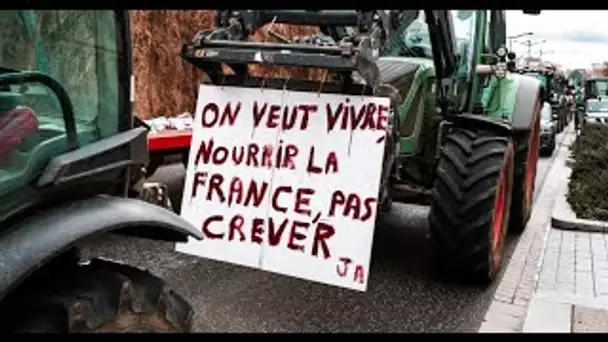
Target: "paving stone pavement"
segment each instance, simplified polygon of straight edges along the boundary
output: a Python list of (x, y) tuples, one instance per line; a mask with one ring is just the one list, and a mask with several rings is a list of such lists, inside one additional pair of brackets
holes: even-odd
[[(522, 234), (497, 288), (492, 302), (478, 331), (483, 332), (522, 332), (530, 302), (534, 295), (538, 278), (538, 272), (544, 251), (545, 242), (549, 235), (552, 210), (563, 181), (562, 168), (557, 168), (552, 166), (536, 200), (526, 229)], [(564, 165), (569, 154), (568, 147), (574, 140), (573, 125), (571, 124), (565, 129), (564, 138), (555, 156), (554, 165)], [(561, 284), (574, 284), (565, 286), (574, 286), (576, 279), (573, 272), (566, 271), (567, 267), (574, 264), (574, 250), (570, 251), (568, 247), (564, 247), (564, 260), (570, 260), (571, 265), (566, 261), (560, 274)], [(553, 247), (548, 253), (554, 253)], [(582, 276), (581, 283), (585, 280)], [(557, 283), (557, 272), (555, 278)]]
[(537, 291), (542, 292), (562, 294), (569, 298), (573, 295), (582, 299), (591, 299), (608, 300), (608, 248), (605, 234), (551, 229), (542, 265)]
[[(601, 233), (561, 230), (554, 228), (550, 230), (540, 269), (538, 283), (534, 298), (534, 305), (530, 305), (522, 332), (608, 332), (608, 325), (605, 321), (608, 317), (608, 235)], [(565, 311), (566, 315), (548, 317), (549, 312)]]
[[(579, 231), (550, 228), (542, 259), (536, 291), (534, 297), (534, 305), (530, 305), (522, 332), (608, 332), (608, 326), (602, 322), (608, 315), (608, 236), (604, 233)], [(557, 179), (562, 185), (562, 190), (560, 196), (564, 197), (571, 170), (567, 167), (563, 167)], [(565, 312), (568, 314), (548, 318), (548, 310)]]

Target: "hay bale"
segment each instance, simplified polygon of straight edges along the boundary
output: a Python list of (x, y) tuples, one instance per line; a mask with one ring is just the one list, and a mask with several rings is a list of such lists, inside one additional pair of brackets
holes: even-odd
[[(184, 112), (194, 112), (198, 87), (204, 81), (204, 74), (178, 55), (183, 43), (190, 42), (198, 30), (211, 28), (213, 24), (213, 11), (208, 10), (198, 11), (159, 10), (145, 11), (130, 11), (133, 51), (133, 70), (135, 77), (135, 95), (134, 112), (143, 119), (164, 116), (174, 116)], [(250, 72), (258, 77), (262, 75), (314, 79), (321, 79), (321, 70), (301, 68), (285, 68), (250, 66)], [(313, 27), (276, 24), (272, 29), (289, 38), (316, 33), (319, 28)], [(268, 24), (252, 37), (252, 41), (274, 41), (268, 34)]]
[(134, 112), (143, 119), (161, 116), (172, 116), (185, 112), (193, 112), (195, 105), (198, 86), (203, 80), (203, 74), (179, 56), (181, 46), (192, 39), (199, 30), (212, 27), (213, 16), (211, 11), (152, 10), (154, 11), (130, 11), (133, 52), (133, 70), (135, 77), (135, 97)]

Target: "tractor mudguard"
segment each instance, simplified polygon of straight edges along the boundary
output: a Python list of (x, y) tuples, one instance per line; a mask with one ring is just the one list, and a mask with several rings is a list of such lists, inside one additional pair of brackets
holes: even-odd
[(146, 236), (153, 236), (149, 233), (164, 233), (164, 239), (170, 238), (174, 241), (186, 241), (189, 235), (197, 239), (203, 239), (202, 234), (193, 226), (174, 213), (142, 201), (131, 199), (100, 195), (95, 197), (76, 201), (50, 209), (20, 222), (11, 227), (5, 227), (0, 237), (0, 299), (30, 274), (73, 246), (84, 238), (104, 232), (124, 230), (139, 228), (139, 230), (129, 235)]
[(512, 120), (512, 129), (515, 131), (527, 131), (531, 129), (533, 123), (533, 119), (536, 113), (540, 111), (541, 101), (541, 86), (539, 81), (532, 77), (514, 74), (513, 77), (518, 78), (518, 86), (515, 97)]
[(484, 128), (490, 131), (496, 132), (498, 134), (502, 136), (512, 136), (512, 130), (510, 125), (496, 120), (492, 118), (480, 115), (466, 114), (461, 114), (459, 115), (455, 115), (450, 118), (454, 126), (459, 127), (472, 129), (479, 128)]

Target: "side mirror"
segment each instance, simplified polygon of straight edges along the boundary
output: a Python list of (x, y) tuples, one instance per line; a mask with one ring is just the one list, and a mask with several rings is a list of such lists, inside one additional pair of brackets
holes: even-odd
[(534, 10), (526, 9), (528, 10), (523, 10), (524, 15), (525, 14), (532, 15), (539, 15), (541, 12), (541, 10)]

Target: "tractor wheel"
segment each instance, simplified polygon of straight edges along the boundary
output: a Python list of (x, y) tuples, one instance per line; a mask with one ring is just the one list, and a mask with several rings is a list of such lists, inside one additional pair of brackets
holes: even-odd
[(182, 163), (186, 169), (188, 169), (189, 155), (189, 150), (184, 150), (186, 151), (181, 152), (181, 159)]
[(509, 218), (509, 211), (511, 199), (510, 192), (512, 184), (514, 149), (510, 138), (497, 136), (489, 132), (479, 132), (462, 129), (458, 129), (446, 136), (445, 142), (437, 168), (431, 199), (431, 205), (429, 217), (430, 235), (436, 259), (443, 270), (453, 273), (467, 281), (482, 282), (486, 283), (492, 280), (500, 270)]
[(10, 304), (10, 316), (3, 319), (3, 323), (8, 323), (7, 328), (15, 332), (84, 333), (97, 332), (101, 333), (110, 332), (190, 332), (192, 323), (193, 310), (185, 300), (166, 286), (162, 280), (145, 271), (129, 266), (96, 259), (88, 265), (78, 267), (71, 271), (43, 279), (45, 284), (39, 284), (35, 293), (31, 287), (26, 291)]
[(521, 233), (525, 228), (530, 217), (533, 205), (537, 165), (540, 149), (540, 122), (537, 118), (531, 131), (523, 133), (516, 133), (515, 142), (516, 150), (514, 168), (514, 180), (512, 194), (512, 201), (510, 217), (509, 231), (513, 233)]
[(150, 152), (149, 155), (149, 160), (146, 166), (146, 172), (145, 176), (147, 177), (151, 177), (164, 162), (164, 156), (162, 153), (154, 152)]

